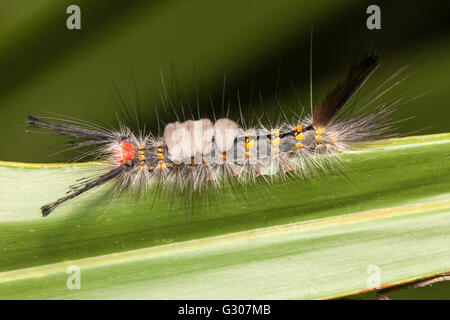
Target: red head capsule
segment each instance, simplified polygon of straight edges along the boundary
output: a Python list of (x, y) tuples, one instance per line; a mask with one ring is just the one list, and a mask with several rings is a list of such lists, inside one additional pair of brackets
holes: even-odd
[(114, 159), (121, 163), (127, 162), (133, 159), (134, 155), (134, 145), (130, 143), (126, 142), (121, 142), (120, 147), (116, 149), (113, 151), (113, 155)]

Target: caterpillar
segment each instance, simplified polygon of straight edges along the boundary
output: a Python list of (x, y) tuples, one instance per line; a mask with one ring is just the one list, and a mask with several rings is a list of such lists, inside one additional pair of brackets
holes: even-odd
[(354, 106), (346, 107), (349, 101), (362, 86), (379, 65), (379, 55), (375, 52), (369, 52), (356, 59), (344, 77), (307, 116), (295, 116), (272, 127), (261, 125), (255, 128), (244, 127), (229, 118), (211, 119), (204, 118), (168, 123), (160, 133), (148, 133), (133, 130), (123, 125), (117, 130), (104, 128), (96, 125), (65, 120), (56, 121), (41, 117), (29, 116), (26, 122), (29, 127), (57, 135), (68, 136), (76, 139), (68, 143), (73, 146), (91, 148), (97, 160), (104, 160), (106, 172), (70, 188), (66, 195), (41, 207), (42, 216), (47, 216), (61, 204), (110, 181), (116, 181), (118, 192), (126, 188), (157, 191), (162, 190), (195, 193), (210, 187), (217, 188), (230, 181), (244, 183), (251, 179), (262, 179), (267, 181), (273, 176), (308, 175), (310, 171), (321, 167), (323, 163), (354, 145), (363, 142), (372, 141), (384, 136), (392, 127), (388, 117), (393, 110), (382, 104), (371, 110), (355, 110)]

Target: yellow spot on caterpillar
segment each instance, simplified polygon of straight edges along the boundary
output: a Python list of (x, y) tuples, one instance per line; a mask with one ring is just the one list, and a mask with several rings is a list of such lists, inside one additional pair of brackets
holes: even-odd
[(317, 135), (316, 137), (315, 135), (315, 139), (317, 142), (321, 142), (323, 139), (323, 137), (319, 135)]
[(304, 136), (303, 137), (303, 133), (296, 133), (295, 138), (295, 139), (299, 141), (299, 140), (303, 140)]
[(276, 146), (280, 145), (281, 141), (281, 140), (278, 136), (276, 139), (275, 137), (272, 141), (272, 145)]
[(301, 143), (296, 143), (295, 146), (297, 148), (302, 148), (305, 146)]
[(224, 160), (228, 159), (226, 158), (228, 157), (224, 154), (225, 155), (218, 155), (218, 158), (220, 158)]
[(166, 163), (161, 160), (158, 162), (158, 164), (157, 168), (159, 169), (163, 169), (167, 167), (167, 163)]
[(247, 152), (244, 153), (244, 154), (246, 158), (249, 158), (253, 155), (251, 153)]
[(139, 160), (141, 161), (140, 165), (142, 166), (143, 165), (142, 162), (145, 161), (145, 154), (143, 150), (144, 149), (144, 145), (143, 144), (139, 144)]
[(160, 160), (164, 159), (164, 157), (162, 148), (159, 148), (158, 146), (157, 153), (158, 160), (159, 158)]
[(296, 129), (295, 129), (297, 133), (298, 133), (302, 132), (302, 128), (300, 124), (299, 123), (296, 127)]
[(253, 140), (255, 139), (250, 139), (250, 136), (253, 136), (253, 134), (250, 134), (246, 136), (245, 139), (244, 145), (246, 150), (250, 150), (253, 149), (255, 141)]
[(158, 142), (157, 145), (157, 156), (160, 161), (164, 159), (164, 155), (162, 145), (163, 147), (163, 143), (162, 142)]

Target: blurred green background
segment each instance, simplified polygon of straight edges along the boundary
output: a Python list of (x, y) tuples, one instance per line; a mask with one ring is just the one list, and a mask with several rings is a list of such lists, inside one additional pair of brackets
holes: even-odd
[[(346, 70), (358, 51), (374, 47), (382, 54), (382, 66), (373, 78), (374, 86), (405, 65), (411, 65), (404, 76), (412, 76), (391, 92), (392, 100), (399, 97), (406, 101), (427, 92), (425, 96), (405, 105), (396, 115), (397, 119), (410, 118), (397, 131), (402, 134), (424, 134), (450, 131), (449, 111), (450, 85), (450, 1), (378, 1), (381, 11), (382, 30), (367, 30), (366, 25), (368, 1), (263, 1), (203, 1), (195, 0), (173, 1), (144, 1), (8, 0), (0, 2), (0, 108), (1, 160), (32, 162), (53, 162), (70, 160), (70, 153), (49, 157), (47, 146), (62, 143), (61, 139), (24, 133), (26, 114), (44, 115), (48, 112), (61, 114), (95, 122), (101, 121), (112, 122), (121, 105), (139, 105), (144, 111), (159, 108), (160, 115), (166, 122), (174, 119), (173, 113), (160, 105), (161, 73), (165, 79), (169, 96), (173, 97), (178, 91), (185, 109), (194, 109), (198, 100), (203, 113), (211, 114), (212, 106), (220, 116), (223, 82), (226, 74), (226, 101), (230, 103), (231, 117), (238, 117), (237, 91), (246, 114), (278, 114), (280, 106), (300, 112), (299, 100), (308, 106), (309, 52), (310, 27), (314, 25), (313, 55), (314, 103), (318, 102)], [(67, 30), (66, 25), (66, 7), (75, 3), (81, 7), (81, 30)], [(151, 128), (157, 128), (154, 113), (149, 111), (146, 119)]]
[[(301, 113), (300, 102), (307, 107), (309, 99), (309, 45), (311, 24), (314, 30), (313, 49), (314, 104), (318, 102), (346, 70), (358, 51), (374, 48), (382, 54), (382, 65), (367, 88), (367, 92), (406, 64), (411, 66), (401, 78), (410, 76), (386, 96), (386, 102), (401, 98), (404, 102), (426, 93), (422, 97), (406, 104), (395, 114), (396, 119), (406, 119), (397, 132), (403, 135), (450, 132), (450, 1), (376, 1), (381, 8), (382, 30), (367, 30), (366, 25), (366, 9), (373, 1), (301, 1), (297, 0), (257, 1), (207, 1), (193, 0), (173, 1), (69, 0), (2, 0), (0, 7), (0, 160), (31, 162), (69, 161), (71, 153), (50, 157), (46, 147), (61, 143), (60, 138), (24, 133), (27, 114), (44, 115), (48, 112), (66, 115), (94, 122), (113, 122), (124, 103), (127, 107), (138, 106), (147, 113), (146, 123), (156, 131), (155, 107), (163, 121), (174, 120), (173, 112), (161, 103), (162, 75), (166, 83), (168, 95), (188, 110), (200, 105), (202, 115), (222, 114), (222, 91), (226, 75), (226, 105), (230, 105), (231, 118), (239, 117), (237, 91), (245, 113), (249, 115), (265, 113), (270, 117), (279, 113), (281, 107)], [(448, 283), (433, 287), (393, 294), (393, 298), (448, 298)], [(67, 30), (66, 25), (66, 7), (74, 3), (81, 7), (81, 30)]]

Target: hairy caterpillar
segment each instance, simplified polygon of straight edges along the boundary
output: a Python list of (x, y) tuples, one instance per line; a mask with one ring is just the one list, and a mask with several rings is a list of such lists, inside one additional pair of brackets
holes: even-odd
[(379, 55), (371, 51), (355, 61), (342, 81), (337, 84), (314, 109), (313, 113), (303, 117), (295, 115), (293, 120), (287, 120), (275, 127), (266, 127), (262, 125), (256, 128), (239, 127), (232, 119), (224, 118), (212, 121), (208, 119), (189, 120), (167, 124), (160, 135), (133, 131), (125, 126), (116, 131), (89, 124), (77, 123), (69, 120), (56, 122), (48, 119), (29, 116), (27, 122), (29, 127), (47, 130), (56, 135), (70, 136), (77, 139), (70, 143), (77, 147), (91, 147), (98, 160), (106, 160), (107, 172), (71, 188), (65, 196), (41, 207), (42, 216), (47, 216), (59, 205), (109, 181), (116, 180), (119, 192), (125, 188), (148, 190), (147, 189), (178, 191), (199, 192), (208, 186), (217, 187), (228, 181), (244, 183), (250, 179), (264, 179), (276, 175), (307, 175), (310, 169), (318, 168), (332, 156), (344, 151), (350, 146), (359, 143), (378, 139), (392, 128), (388, 118), (392, 110), (383, 104), (374, 109), (345, 114), (347, 102), (361, 87), (379, 65)]

